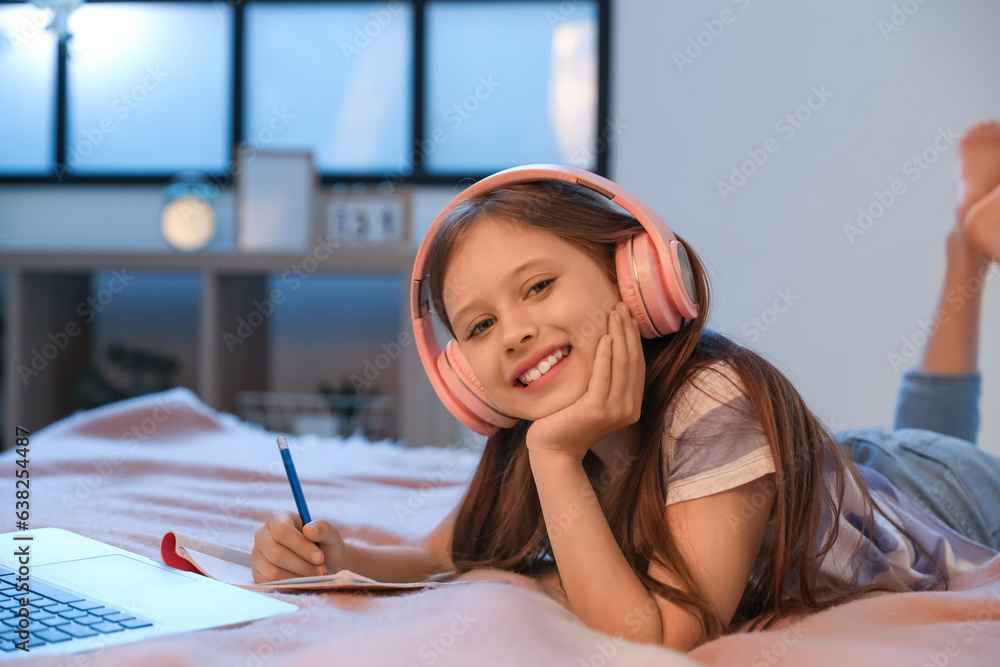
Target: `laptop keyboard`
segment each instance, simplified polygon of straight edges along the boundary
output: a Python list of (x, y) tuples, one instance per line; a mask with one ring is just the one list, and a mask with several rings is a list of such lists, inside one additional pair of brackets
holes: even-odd
[[(75, 639), (122, 632), (153, 626), (152, 622), (32, 577), (28, 594), (30, 649), (49, 644), (57, 644)], [(14, 613), (21, 609), (20, 598), (25, 596), (25, 592), (16, 590), (16, 571), (0, 564), (0, 653), (19, 651), (15, 645), (22, 640), (18, 632), (22, 618)]]

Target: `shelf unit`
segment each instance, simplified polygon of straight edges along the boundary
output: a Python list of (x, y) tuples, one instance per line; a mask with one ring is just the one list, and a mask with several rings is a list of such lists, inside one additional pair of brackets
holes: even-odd
[[(416, 249), (409, 246), (369, 245), (341, 246), (322, 261), (316, 261), (318, 248), (296, 253), (199, 254), (131, 253), (0, 253), (0, 270), (6, 274), (6, 330), (3, 343), (4, 375), (4, 422), (0, 440), (4, 450), (11, 447), (16, 424), (34, 431), (71, 414), (73, 409), (66, 386), (92, 356), (92, 322), (86, 323), (77, 310), (91, 294), (92, 272), (117, 269), (175, 271), (199, 274), (201, 285), (197, 346), (197, 393), (203, 402), (219, 410), (235, 413), (234, 393), (241, 390), (268, 391), (267, 360), (270, 346), (267, 317), (254, 333), (230, 353), (222, 335), (237, 317), (253, 310), (253, 301), (267, 299), (269, 274), (280, 273), (314, 258), (317, 273), (363, 274), (368, 273), (397, 274), (401, 281), (399, 317), (401, 331), (410, 331), (410, 344), (401, 347), (398, 375), (396, 433), (409, 446), (442, 445), (454, 443), (457, 423), (439, 402), (425, 375), (412, 339), (409, 302), (409, 289)], [(54, 354), (55, 346), (46, 350), (52, 358), (35, 359), (35, 364), (45, 368), (24, 383), (17, 369), (21, 365), (31, 368), (33, 351), (61, 342), (67, 343)]]

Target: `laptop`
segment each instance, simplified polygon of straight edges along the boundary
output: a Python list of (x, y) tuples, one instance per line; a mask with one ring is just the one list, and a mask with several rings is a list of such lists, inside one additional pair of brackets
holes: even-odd
[[(297, 610), (297, 606), (192, 573), (179, 571), (144, 557), (62, 529), (46, 528), (0, 534), (0, 661), (24, 656), (73, 653), (177, 633), (237, 624)], [(16, 588), (24, 566), (28, 567), (29, 593)], [(17, 647), (26, 625), (28, 635), (27, 652)], [(27, 596), (27, 607), (21, 604)]]

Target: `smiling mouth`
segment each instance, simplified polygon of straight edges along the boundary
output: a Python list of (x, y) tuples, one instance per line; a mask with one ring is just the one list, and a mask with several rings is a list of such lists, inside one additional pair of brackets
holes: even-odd
[(517, 386), (522, 387), (530, 386), (533, 382), (543, 377), (553, 368), (564, 361), (570, 354), (573, 346), (567, 346), (557, 351), (541, 362), (538, 366), (524, 374), (517, 379)]

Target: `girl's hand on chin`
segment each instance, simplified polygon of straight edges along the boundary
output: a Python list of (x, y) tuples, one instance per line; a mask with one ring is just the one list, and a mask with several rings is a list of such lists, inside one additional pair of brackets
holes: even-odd
[(638, 421), (640, 415), (645, 377), (645, 364), (638, 325), (623, 302), (619, 303), (608, 319), (608, 334), (602, 337), (598, 344), (593, 374), (586, 393), (573, 404), (557, 412), (533, 422), (526, 435), (527, 448), (533, 453), (556, 453), (582, 460), (592, 444), (608, 433), (622, 429)]

